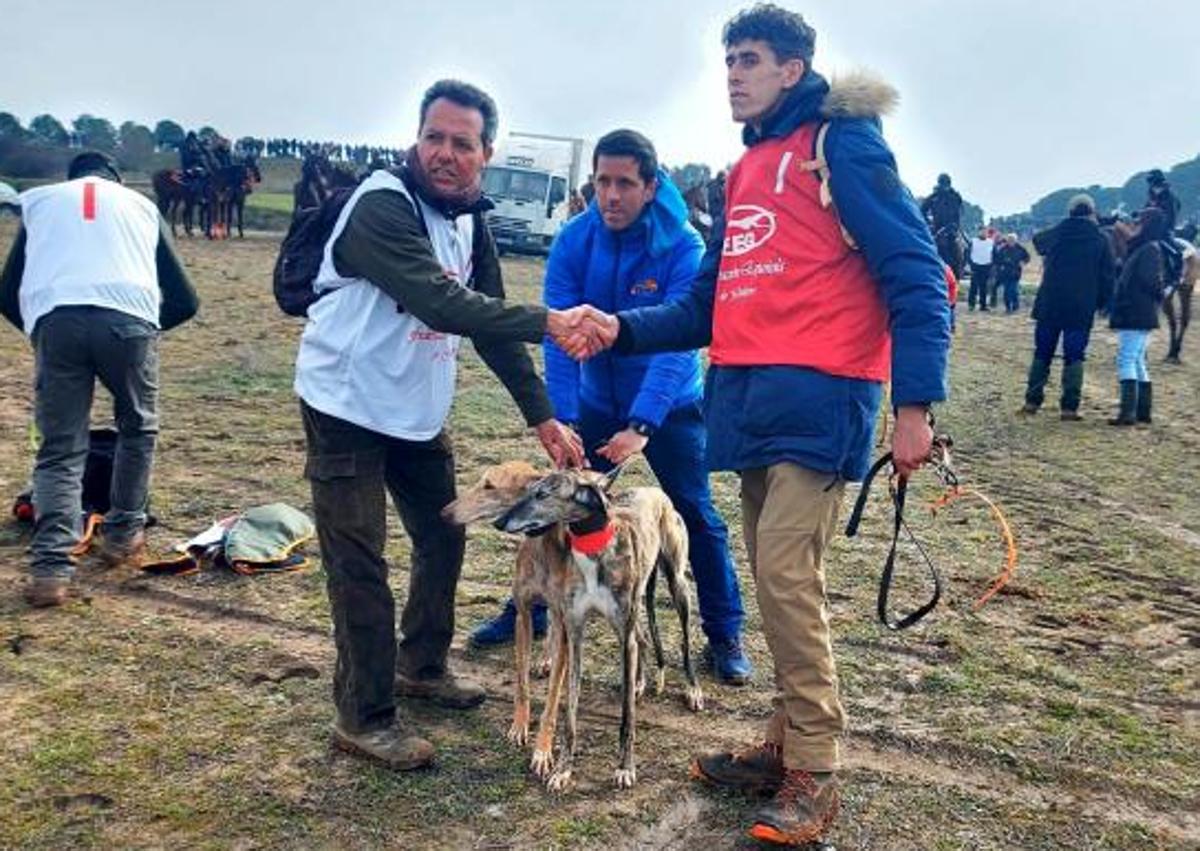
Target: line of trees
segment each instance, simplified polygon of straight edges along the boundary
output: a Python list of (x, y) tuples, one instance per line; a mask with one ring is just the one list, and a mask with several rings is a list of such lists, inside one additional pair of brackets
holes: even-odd
[[(66, 125), (51, 114), (37, 115), (25, 126), (10, 112), (0, 111), (0, 173), (14, 177), (48, 177), (61, 175), (74, 150), (95, 149), (113, 155), (123, 170), (142, 171), (164, 165), (155, 155), (177, 151), (188, 132), (179, 122), (167, 119), (158, 121), (152, 129), (135, 121), (126, 121), (117, 126), (105, 118), (84, 113)], [(298, 157), (319, 150), (331, 158), (364, 166), (377, 157), (389, 162), (399, 156), (399, 150), (384, 147), (292, 139), (243, 136), (232, 143), (235, 154), (274, 157)], [(222, 134), (210, 125), (194, 130), (200, 138), (211, 142)]]

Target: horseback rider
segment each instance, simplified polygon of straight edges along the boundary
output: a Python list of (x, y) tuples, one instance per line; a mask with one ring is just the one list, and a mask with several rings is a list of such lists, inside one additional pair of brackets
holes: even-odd
[(181, 170), (186, 178), (200, 175), (207, 171), (207, 164), (202, 144), (194, 131), (189, 131), (179, 149)]
[(215, 163), (217, 169), (223, 169), (232, 166), (232, 159), (230, 141), (226, 138), (217, 135), (212, 142), (212, 157)]
[(945, 228), (951, 228), (956, 234), (960, 226), (963, 201), (959, 193), (953, 188), (951, 179), (948, 174), (943, 173), (938, 176), (936, 188), (921, 204), (921, 212), (931, 224), (934, 235)]
[(1166, 231), (1169, 236), (1174, 231), (1178, 214), (1181, 208), (1181, 203), (1177, 196), (1173, 193), (1163, 172), (1157, 168), (1150, 171), (1147, 177), (1148, 188), (1147, 207), (1156, 207), (1162, 211), (1166, 220)]

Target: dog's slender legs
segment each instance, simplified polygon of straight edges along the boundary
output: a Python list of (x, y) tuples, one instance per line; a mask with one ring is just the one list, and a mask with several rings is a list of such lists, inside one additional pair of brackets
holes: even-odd
[(621, 625), (622, 639), (622, 674), (623, 678), (622, 691), (623, 702), (619, 736), (620, 760), (619, 766), (615, 773), (615, 782), (618, 788), (631, 788), (636, 780), (634, 755), (636, 696), (634, 692), (635, 672), (639, 667), (639, 645), (636, 632), (637, 613), (635, 604), (626, 614), (626, 622)]
[[(569, 660), (565, 627), (560, 625), (558, 629), (552, 629), (550, 635), (556, 642), (548, 685), (546, 702), (539, 723), (531, 764), (531, 768), (538, 777), (545, 779), (550, 775), (554, 763), (552, 751), (562, 690)], [(562, 613), (554, 612), (554, 619), (562, 621)]]
[(537, 678), (546, 678), (550, 673), (553, 662), (554, 654), (560, 642), (561, 626), (558, 618), (551, 610), (549, 622), (547, 637), (543, 645), (543, 652), (534, 674)]
[(666, 575), (670, 595), (680, 621), (682, 663), (688, 687), (687, 694), (687, 703), (690, 710), (699, 712), (703, 707), (703, 693), (696, 676), (690, 649), (690, 635), (691, 603), (690, 584), (684, 572), (687, 564), (687, 540), (685, 534), (676, 535), (676, 545), (660, 561)]
[(528, 740), (531, 711), (530, 702), (530, 670), (532, 643), (532, 619), (531, 600), (514, 589), (514, 602), (516, 607), (514, 652), (516, 672), (516, 683), (512, 723), (508, 732), (509, 741), (519, 746), (524, 746)]
[(584, 626), (584, 621), (581, 617), (578, 622), (564, 624), (564, 631), (567, 636), (566, 648), (567, 664), (567, 692), (566, 737), (560, 749), (555, 770), (546, 783), (552, 791), (564, 791), (570, 786), (573, 763), (573, 758), (577, 749), (577, 717), (582, 675), (582, 650)]
[[(658, 626), (656, 612), (655, 593), (658, 573), (660, 568), (659, 564), (662, 560), (660, 555), (647, 578), (645, 596), (644, 596), (650, 635), (653, 645), (657, 669), (656, 676), (656, 694), (661, 694), (664, 688), (665, 680), (665, 659), (661, 637)], [(645, 657), (643, 653), (639, 667), (644, 669), (645, 664)]]

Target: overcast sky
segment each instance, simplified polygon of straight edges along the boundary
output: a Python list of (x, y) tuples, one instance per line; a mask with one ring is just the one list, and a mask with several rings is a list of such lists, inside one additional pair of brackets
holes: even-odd
[[(721, 25), (744, 4), (717, 0), (569, 0), (446, 0), (421, 3), (379, 0), (329, 2), (106, 0), (0, 0), (0, 106), (25, 122), (45, 111), (67, 123), (85, 110), (118, 123), (130, 119), (149, 125), (168, 117), (192, 129), (209, 123), (228, 136), (277, 136), (407, 146), (415, 136), (420, 92), (442, 76), (458, 76), (487, 88), (500, 105), (501, 129), (594, 137), (623, 125), (647, 132), (669, 164), (699, 161), (722, 167), (741, 153), (739, 128), (731, 122), (725, 96)], [(1065, 185), (1119, 184), (1135, 171), (1171, 165), (1200, 155), (1200, 3), (1190, 0), (810, 0), (783, 4), (802, 12), (818, 32), (815, 68), (824, 73), (866, 66), (890, 80), (901, 92), (900, 110), (884, 123), (904, 179), (917, 195), (927, 192), (939, 171), (948, 171), (964, 195), (993, 214), (1024, 210), (1042, 194)]]

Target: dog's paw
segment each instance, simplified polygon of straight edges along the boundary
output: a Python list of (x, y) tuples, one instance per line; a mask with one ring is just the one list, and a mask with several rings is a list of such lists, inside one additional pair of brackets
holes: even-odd
[(546, 782), (547, 787), (551, 792), (560, 793), (566, 792), (572, 786), (572, 773), (570, 768), (557, 770), (550, 775)]
[(636, 781), (636, 769), (632, 768), (626, 769), (622, 768), (618, 768), (614, 774), (615, 785), (621, 789), (627, 789), (632, 788)]
[(699, 684), (688, 688), (686, 697), (688, 709), (694, 712), (698, 712), (704, 709), (704, 698), (702, 690)]
[(548, 655), (540, 660), (536, 665), (532, 666), (531, 670), (532, 676), (538, 679), (544, 679), (549, 677), (552, 666), (552, 657)]
[(551, 750), (534, 750), (530, 764), (530, 768), (536, 776), (542, 779), (547, 779), (550, 774), (553, 767), (553, 756)]
[(507, 738), (510, 743), (518, 746), (523, 747), (528, 743), (529, 737), (529, 728), (527, 722), (523, 724), (514, 720), (507, 733)]

